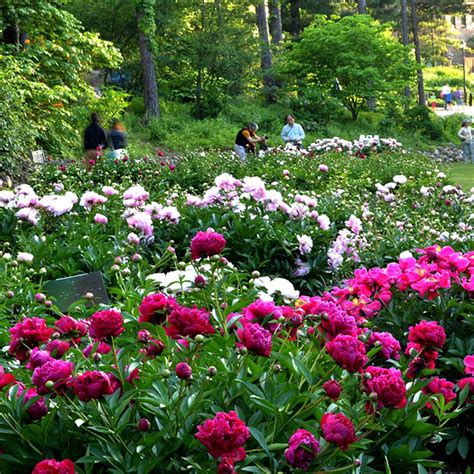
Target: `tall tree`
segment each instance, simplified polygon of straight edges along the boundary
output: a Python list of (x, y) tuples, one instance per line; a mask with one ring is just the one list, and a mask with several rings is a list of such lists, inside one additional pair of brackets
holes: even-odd
[(300, 10), (301, 4), (301, 0), (290, 0), (290, 31), (293, 36), (296, 37), (301, 33), (301, 15)]
[(418, 27), (418, 23), (417, 0), (411, 0), (412, 27), (414, 45), (415, 47), (415, 53), (417, 65), (418, 65), (417, 70), (418, 96), (418, 101), (420, 105), (426, 105), (426, 100), (424, 88), (424, 81), (422, 68), (421, 51), (419, 37)]
[(281, 9), (280, 0), (268, 0), (269, 14), (269, 27), (271, 36), (271, 40), (274, 45), (278, 47), (281, 43), (283, 39), (282, 28)]
[(160, 111), (158, 90), (154, 60), (154, 53), (153, 49), (156, 31), (155, 12), (156, 0), (137, 0), (136, 5), (136, 16), (139, 30), (138, 34), (142, 71), (144, 93), (145, 111), (145, 117), (146, 121), (153, 117), (160, 117)]
[(256, 7), (256, 13), (257, 23), (260, 41), (261, 55), (261, 69), (263, 74), (263, 78), (266, 100), (269, 102), (274, 102), (275, 100), (273, 69), (273, 61), (270, 40), (267, 7), (267, 0), (261, 0)]
[[(401, 21), (402, 41), (404, 46), (408, 49), (409, 41), (409, 30), (408, 19), (407, 0), (401, 0)], [(405, 109), (409, 108), (408, 107), (408, 100), (411, 94), (410, 87), (409, 85), (406, 85), (404, 89), (404, 94), (407, 99), (407, 101), (405, 105)], [(408, 61), (407, 51), (405, 54), (405, 62), (409, 62)]]

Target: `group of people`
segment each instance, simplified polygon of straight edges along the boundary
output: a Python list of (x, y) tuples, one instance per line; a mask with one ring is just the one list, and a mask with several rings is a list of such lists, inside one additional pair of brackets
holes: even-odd
[(128, 139), (124, 125), (117, 119), (112, 119), (110, 129), (107, 134), (101, 124), (101, 117), (97, 112), (91, 113), (91, 122), (84, 132), (84, 162), (88, 168), (92, 160), (96, 159), (98, 150), (103, 149), (110, 148), (109, 157), (113, 159), (121, 158), (127, 155), (126, 148)]
[[(258, 125), (255, 123), (250, 123), (248, 126), (240, 130), (237, 134), (234, 145), (234, 150), (241, 160), (245, 160), (247, 156), (247, 153), (255, 153), (257, 144), (260, 144), (265, 147), (268, 136), (257, 136)], [(305, 137), (304, 131), (301, 125), (295, 122), (295, 118), (292, 114), (288, 114), (285, 118), (285, 125), (284, 125), (281, 133), (281, 137), (285, 144), (292, 144), (300, 148)]]
[(444, 106), (445, 110), (450, 110), (454, 101), (457, 106), (462, 106), (464, 102), (463, 91), (458, 87), (453, 93), (451, 88), (449, 84), (445, 84), (442, 88), (440, 92), (440, 96), (444, 101)]

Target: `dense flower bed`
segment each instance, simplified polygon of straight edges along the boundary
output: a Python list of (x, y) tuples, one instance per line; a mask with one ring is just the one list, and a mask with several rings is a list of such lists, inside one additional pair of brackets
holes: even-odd
[[(48, 165), (27, 185), (0, 189), (0, 281), (3, 289), (0, 299), (0, 467), (3, 472), (43, 472), (48, 469), (66, 472), (177, 472), (272, 472), (296, 470), (366, 473), (426, 470), (440, 466), (446, 454), (458, 456), (461, 465), (469, 455), (474, 395), (473, 328), (474, 265), (471, 194), (450, 185), (442, 170), (425, 170), (423, 158), (407, 156), (404, 163), (389, 154), (379, 162), (350, 157), (344, 166), (332, 154), (304, 163), (294, 155), (280, 155), (248, 164), (246, 168), (229, 158), (188, 157), (176, 165), (150, 161), (100, 162), (88, 173), (73, 165), (62, 169)], [(46, 280), (97, 270), (104, 272), (111, 305), (94, 306), (94, 294), (86, 294), (63, 314), (43, 286)], [(212, 178), (194, 187), (194, 176), (216, 170)], [(230, 165), (227, 174), (219, 167)]]

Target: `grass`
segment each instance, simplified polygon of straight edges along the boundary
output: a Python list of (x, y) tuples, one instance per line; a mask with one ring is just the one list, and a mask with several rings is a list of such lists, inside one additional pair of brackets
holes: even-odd
[(474, 187), (474, 164), (456, 163), (450, 166), (451, 177), (456, 185), (461, 185), (465, 192), (473, 187)]

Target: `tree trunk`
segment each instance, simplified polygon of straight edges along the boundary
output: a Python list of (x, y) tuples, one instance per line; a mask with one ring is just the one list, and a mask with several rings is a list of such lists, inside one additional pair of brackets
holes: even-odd
[(275, 102), (274, 84), (274, 80), (272, 72), (273, 63), (272, 56), (268, 23), (267, 6), (267, 0), (262, 0), (256, 7), (256, 11), (257, 23), (261, 47), (261, 67), (263, 74), (263, 79), (266, 98), (267, 102)]
[(17, 52), (19, 51), (20, 43), (20, 32), (17, 19), (15, 14), (9, 14), (5, 7), (1, 12), (4, 19), (4, 23), (5, 27), (2, 33), (3, 41), (4, 44), (8, 44), (15, 45)]
[[(401, 21), (402, 41), (404, 46), (408, 48), (409, 42), (409, 34), (407, 4), (407, 0), (401, 0), (401, 17), (402, 23)], [(404, 95), (406, 99), (406, 102), (403, 109), (408, 110), (408, 103), (411, 95), (410, 86), (406, 85), (404, 89)], [(405, 63), (408, 63), (407, 52), (405, 55)]]
[(416, 61), (418, 65), (417, 75), (418, 89), (418, 100), (420, 105), (426, 105), (426, 101), (424, 87), (424, 82), (422, 69), (421, 56), (421, 52), (418, 31), (417, 1), (418, 0), (411, 0), (412, 25), (413, 27), (413, 37), (415, 49)]
[(300, 0), (290, 0), (290, 31), (292, 35), (296, 37), (300, 35), (301, 29), (300, 5)]
[(160, 117), (160, 110), (157, 84), (156, 79), (156, 74), (154, 62), (154, 57), (150, 38), (146, 26), (148, 26), (150, 21), (154, 22), (154, 18), (145, 18), (146, 12), (140, 7), (137, 12), (138, 29), (139, 37), (139, 45), (142, 69), (142, 75), (144, 91), (145, 115), (145, 120), (148, 122), (151, 117)]
[(365, 0), (357, 0), (358, 6), (358, 13), (361, 14), (367, 14), (367, 1)]
[(283, 40), (282, 27), (281, 11), (280, 0), (269, 0), (269, 26), (271, 37), (271, 41), (275, 46), (279, 46)]

